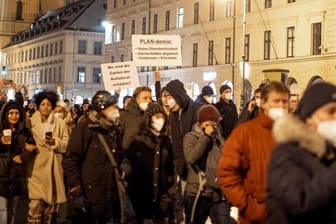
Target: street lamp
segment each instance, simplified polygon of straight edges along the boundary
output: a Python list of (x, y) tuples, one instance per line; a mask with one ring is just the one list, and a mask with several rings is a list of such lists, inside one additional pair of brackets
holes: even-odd
[(242, 84), (241, 101), (241, 110), (244, 106), (246, 96), (245, 89), (245, 84), (246, 70), (245, 66), (246, 62), (245, 48), (246, 42), (246, 37), (245, 39), (246, 33), (246, 0), (243, 0), (243, 19), (242, 36), (243, 40), (242, 49)]
[[(234, 0), (232, 4), (233, 4), (233, 13), (232, 20), (233, 25), (232, 38), (232, 44), (233, 48), (232, 55), (232, 61), (231, 65), (232, 69), (232, 79), (231, 77), (232, 82), (232, 86), (234, 87), (235, 71), (235, 44), (236, 28), (236, 5), (235, 0)], [(234, 100), (234, 90), (233, 93), (232, 99)]]

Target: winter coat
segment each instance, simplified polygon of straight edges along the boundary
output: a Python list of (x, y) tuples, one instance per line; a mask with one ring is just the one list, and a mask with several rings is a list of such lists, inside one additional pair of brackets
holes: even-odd
[(318, 223), (329, 224), (336, 223), (336, 171), (335, 148), (328, 147), (326, 140), (302, 121), (292, 115), (288, 115), (275, 123), (273, 131), (276, 140), (278, 144), (271, 156), (268, 173), (267, 202), (267, 222), (271, 224), (314, 224)]
[[(27, 194), (27, 183), (26, 177), (27, 164), (34, 158), (35, 152), (29, 152), (25, 150), (25, 143), (35, 144), (34, 140), (30, 132), (26, 126), (25, 119), (25, 114), (23, 108), (18, 111), (20, 111), (20, 118), (16, 126), (16, 130), (12, 134), (12, 139), (10, 145), (3, 145), (0, 140), (0, 196), (8, 198), (15, 196)], [(3, 130), (7, 128), (3, 121), (7, 119), (5, 113), (7, 106), (15, 102), (11, 102), (4, 105), (1, 112), (0, 116), (1, 120), (0, 127), (0, 137), (2, 136)], [(15, 155), (20, 155), (22, 162), (21, 164), (15, 163), (13, 159)]]
[[(200, 126), (197, 122), (193, 127), (192, 131), (187, 133), (184, 137), (183, 142), (183, 146), (185, 159), (188, 165), (188, 170), (186, 182), (185, 191), (191, 192), (197, 194), (199, 187), (199, 181), (198, 172), (205, 172), (206, 166), (206, 161), (209, 153), (213, 148), (218, 147), (222, 147), (224, 142), (223, 138), (220, 134), (220, 132), (218, 132), (212, 137), (205, 135)], [(205, 185), (204, 196), (212, 196), (213, 191), (214, 189), (207, 185)]]
[(219, 163), (218, 172), (218, 181), (224, 194), (231, 204), (239, 209), (239, 222), (243, 224), (248, 223), (266, 223), (266, 179), (267, 167), (270, 155), (275, 145), (275, 140), (273, 139), (272, 132), (273, 121), (261, 111), (257, 118), (239, 125), (232, 133), (225, 143), (222, 156)]
[(120, 119), (122, 130), (122, 145), (123, 149), (127, 149), (132, 141), (138, 133), (140, 129), (141, 128), (139, 128), (143, 120), (143, 116), (144, 112), (141, 110), (136, 102), (134, 97), (133, 96), (131, 100), (124, 111), (121, 111), (120, 115)]
[(105, 119), (100, 117), (99, 116), (96, 111), (90, 111), (84, 120), (74, 128), (71, 135), (66, 154), (63, 160), (63, 167), (67, 185), (68, 185), (69, 189), (80, 185), (80, 190), (87, 201), (89, 209), (94, 217), (102, 217), (109, 218), (119, 216), (119, 203), (114, 171), (112, 166), (101, 143), (97, 137), (97, 133), (101, 133), (110, 147), (117, 163), (121, 148), (120, 144), (119, 127), (113, 125)]
[(196, 103), (204, 105), (209, 104), (207, 100), (204, 99), (202, 95), (201, 95), (197, 96), (197, 97), (195, 101)]
[(222, 130), (223, 137), (226, 139), (227, 139), (235, 127), (237, 126), (238, 122), (238, 115), (236, 106), (231, 99), (229, 102), (230, 103), (226, 103), (221, 97), (219, 101), (215, 105), (222, 117), (222, 119), (220, 122)]
[(128, 159), (131, 166), (131, 174), (127, 179), (128, 185), (127, 190), (137, 215), (144, 218), (148, 218), (161, 217), (165, 216), (163, 209), (160, 205), (162, 196), (168, 194), (168, 189), (174, 185), (174, 170), (172, 150), (169, 138), (165, 135), (156, 136), (146, 128), (140, 132), (131, 143), (126, 153), (126, 158)]
[(187, 102), (183, 105), (180, 105), (181, 109), (176, 112), (172, 112), (169, 117), (169, 122), (171, 126), (172, 134), (173, 151), (174, 155), (174, 161), (176, 169), (177, 174), (183, 178), (187, 177), (186, 176), (187, 171), (185, 161), (183, 150), (183, 138), (186, 133), (192, 130), (192, 126), (196, 123), (196, 114), (197, 110), (202, 106), (196, 103), (190, 99), (182, 102)]
[(257, 117), (260, 109), (259, 107), (255, 106), (252, 111), (250, 111), (248, 110), (248, 106), (251, 101), (249, 101), (243, 109), (240, 114), (238, 120), (238, 124), (240, 124), (247, 121), (251, 120)]
[[(32, 117), (31, 120), (32, 129), (31, 130), (38, 149), (38, 152), (33, 162), (29, 164), (28, 171), (29, 176), (28, 181), (28, 186), (29, 198), (32, 199), (42, 200), (50, 204), (61, 203), (66, 201), (62, 164), (62, 153), (65, 153), (69, 138), (68, 132), (64, 120), (59, 118), (55, 118), (53, 111), (49, 116), (47, 123), (52, 128), (48, 130), (45, 129), (45, 125), (42, 121), (40, 112), (36, 111)], [(48, 131), (52, 131), (52, 136), (55, 140), (55, 146), (50, 146), (45, 143), (45, 133)]]

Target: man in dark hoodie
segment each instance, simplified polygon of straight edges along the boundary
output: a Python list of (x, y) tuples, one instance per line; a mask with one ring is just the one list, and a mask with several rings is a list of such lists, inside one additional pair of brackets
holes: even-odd
[[(181, 179), (185, 179), (187, 174), (187, 168), (184, 156), (183, 149), (183, 138), (186, 133), (192, 130), (193, 123), (196, 123), (196, 113), (201, 104), (195, 103), (187, 94), (185, 90), (182, 82), (176, 79), (171, 81), (166, 85), (164, 95), (167, 99), (167, 103), (169, 107), (171, 112), (169, 116), (169, 122), (171, 126), (172, 144), (173, 150), (174, 162), (176, 173)], [(182, 193), (181, 182), (177, 180), (176, 187), (177, 185), (176, 200), (177, 224), (184, 220), (183, 219), (182, 210), (183, 212)]]

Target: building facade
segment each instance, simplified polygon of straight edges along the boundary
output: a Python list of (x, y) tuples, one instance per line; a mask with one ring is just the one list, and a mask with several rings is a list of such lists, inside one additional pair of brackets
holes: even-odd
[(11, 37), (11, 42), (2, 49), (5, 60), (7, 71), (5, 78), (10, 79), (19, 84), (22, 84), (26, 97), (31, 97), (38, 91), (42, 89), (47, 89), (56, 91), (64, 98), (71, 98), (75, 100), (92, 97), (96, 91), (102, 89), (101, 72), (100, 66), (104, 61), (104, 28), (101, 23), (104, 21), (106, 5), (104, 0), (82, 0), (68, 4), (64, 7), (49, 11), (41, 16), (23, 31), (16, 34)]
[[(189, 0), (108, 0), (106, 18), (108, 25), (106, 32), (106, 49), (105, 62), (112, 62), (132, 60), (131, 45), (131, 34), (158, 34), (162, 35), (179, 34), (182, 38), (183, 67), (160, 67), (161, 75), (163, 85), (170, 80), (177, 78), (184, 82), (189, 93), (193, 97), (197, 95), (202, 86), (209, 84), (217, 91), (222, 83), (228, 83), (234, 86), (234, 100), (239, 103), (243, 94), (245, 101), (250, 98), (252, 90), (258, 87), (261, 82), (270, 77), (280, 79), (285, 76), (285, 80), (292, 90), (293, 97), (297, 97), (311, 80), (319, 77), (336, 84), (336, 6), (333, 0), (316, 1), (312, 0)], [(139, 67), (139, 76), (142, 84), (150, 86), (154, 84), (154, 68)], [(243, 85), (243, 77), (247, 78)]]
[(47, 0), (20, 0), (16, 1), (4, 0), (0, 2), (0, 63), (3, 73), (5, 73), (7, 68), (3, 67), (4, 65), (4, 59), (1, 50), (4, 46), (10, 42), (10, 37), (21, 31), (25, 29), (38, 18), (38, 16), (49, 10), (62, 7), (64, 6), (64, 0), (55, 0), (51, 1)]

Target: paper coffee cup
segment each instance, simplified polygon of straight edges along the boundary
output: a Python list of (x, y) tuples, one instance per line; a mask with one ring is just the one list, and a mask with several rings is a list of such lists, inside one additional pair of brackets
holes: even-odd
[[(10, 136), (11, 137), (12, 136), (12, 132), (11, 129), (4, 129), (3, 131), (3, 135), (6, 136)], [(9, 143), (10, 145), (11, 141), (11, 139)]]

